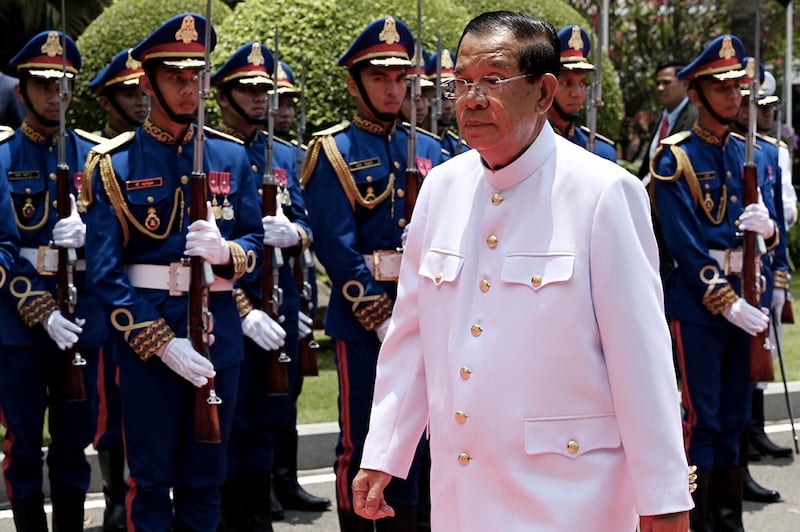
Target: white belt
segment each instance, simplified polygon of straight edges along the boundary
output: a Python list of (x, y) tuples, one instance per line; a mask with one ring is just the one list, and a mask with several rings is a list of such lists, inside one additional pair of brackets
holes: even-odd
[[(27, 259), (37, 270), (41, 275), (50, 275), (55, 274), (58, 270), (58, 258), (59, 249), (48, 246), (42, 246), (35, 248), (24, 247), (20, 248), (20, 257)], [(79, 259), (75, 261), (73, 266), (75, 271), (86, 271), (86, 266), (85, 259)]]
[(741, 249), (732, 249), (722, 250), (712, 249), (708, 251), (712, 257), (716, 260), (719, 266), (723, 271), (725, 275), (733, 275), (742, 273), (743, 257), (743, 253)]
[(402, 258), (402, 251), (377, 250), (370, 254), (363, 255), (366, 266), (377, 281), (397, 281), (399, 277), (400, 266)]
[[(191, 271), (189, 264), (177, 263), (172, 263), (168, 265), (134, 264), (126, 265), (125, 270), (132, 285), (137, 288), (161, 290), (167, 290), (172, 295), (180, 295), (188, 293), (191, 280)], [(233, 291), (233, 282), (214, 276), (214, 282), (208, 286), (209, 291), (216, 292)]]

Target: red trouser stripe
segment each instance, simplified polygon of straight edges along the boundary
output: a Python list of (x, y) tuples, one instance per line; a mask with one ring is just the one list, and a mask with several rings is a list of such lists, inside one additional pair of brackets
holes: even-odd
[(696, 425), (697, 421), (697, 413), (692, 403), (686, 371), (685, 356), (682, 339), (680, 322), (677, 320), (670, 320), (670, 330), (675, 346), (676, 354), (681, 380), (681, 394), (683, 406), (686, 412), (686, 416), (683, 422), (683, 428), (685, 451), (688, 459), (688, 452), (692, 431), (692, 427)]
[(340, 410), (340, 421), (342, 437), (342, 454), (337, 458), (335, 470), (337, 498), (339, 510), (352, 512), (352, 505), (348, 493), (348, 471), (352, 460), (354, 448), (351, 436), (350, 403), (350, 386), (346, 342), (342, 340), (336, 340), (335, 344), (339, 382)]

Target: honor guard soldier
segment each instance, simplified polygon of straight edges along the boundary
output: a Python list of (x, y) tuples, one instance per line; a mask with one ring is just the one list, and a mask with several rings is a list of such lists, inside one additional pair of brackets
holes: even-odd
[[(773, 216), (761, 201), (744, 206), (742, 173), (745, 160), (745, 141), (729, 133), (728, 124), (735, 119), (741, 101), (740, 82), (746, 75), (743, 65), (743, 45), (737, 36), (723, 35), (712, 41), (700, 56), (678, 73), (678, 78), (689, 82), (688, 97), (698, 109), (698, 120), (691, 130), (662, 139), (651, 164), (651, 191), (668, 251), (678, 263), (665, 280), (666, 306), (680, 370), (689, 462), (697, 466), (697, 489), (693, 494), (695, 505), (691, 515), (691, 530), (742, 530), (742, 471), (739, 466), (740, 436), (749, 417), (751, 401), (750, 364), (750, 337), (766, 331), (768, 316), (740, 296), (743, 255), (740, 231), (752, 231), (764, 237), (767, 247), (774, 247), (782, 237)], [(760, 176), (766, 171), (758, 149), (753, 160)]]
[(106, 138), (112, 138), (120, 133), (133, 130), (143, 124), (148, 112), (148, 99), (139, 86), (139, 79), (144, 73), (141, 63), (131, 57), (132, 48), (120, 51), (104, 69), (100, 71), (94, 79), (87, 86), (98, 94), (98, 102), (100, 106), (107, 114), (107, 122), (99, 134)]
[[(558, 77), (558, 86), (554, 101), (548, 115), (548, 119), (556, 132), (580, 146), (587, 148), (591, 130), (585, 126), (576, 126), (586, 99), (587, 73), (596, 70), (587, 58), (591, 48), (591, 43), (587, 32), (576, 25), (570, 25), (558, 32), (561, 68)], [(613, 140), (595, 134), (595, 154), (616, 163), (616, 150)]]
[[(442, 97), (439, 103), (440, 107), (437, 132), (441, 139), (441, 147), (448, 154), (448, 158), (456, 155), (467, 149), (459, 133), (455, 115), (455, 105), (453, 100)], [(455, 54), (447, 49), (443, 49), (441, 55), (441, 77), (439, 82), (454, 78)], [(428, 77), (435, 85), (436, 81), (439, 52), (437, 51), (430, 56), (426, 64), (426, 73)]]
[[(296, 257), (310, 243), (310, 232), (296, 169), (296, 151), (288, 141), (272, 138), (271, 169), (277, 183), (277, 215), (263, 217), (264, 244), (282, 251), (279, 261), (273, 261), (273, 268), (277, 268), (283, 299), (278, 311), (283, 320), (280, 325), (262, 310), (263, 297), (270, 298), (272, 294), (262, 295), (262, 275), (273, 276), (273, 272), (260, 272), (241, 281), (235, 293), (246, 337), (245, 357), (241, 372), (235, 423), (230, 443), (227, 480), (223, 488), (222, 524), (225, 530), (267, 530), (271, 526), (270, 505), (270, 474), (273, 469), (273, 456), (279, 437), (289, 430), (295, 434), (296, 414), (292, 384), (297, 382), (299, 297), (289, 262), (290, 256)], [(274, 60), (269, 48), (253, 41), (241, 47), (212, 77), (223, 120), (220, 129), (244, 142), (257, 188), (261, 189), (262, 177), (267, 171), (268, 134), (260, 128), (268, 124)], [(270, 366), (266, 360), (282, 348), (289, 358), (288, 365), (290, 389), (288, 394), (274, 395), (264, 385)], [(324, 510), (327, 504), (322, 504), (319, 510)]]
[(7, 178), (1, 178), (9, 174), (3, 165), (11, 159), (8, 150), (9, 146), (6, 141), (13, 137), (15, 131), (7, 126), (0, 126), (0, 198), (4, 199), (0, 205), (0, 290), (12, 274), (19, 252), (19, 233), (16, 226), (12, 204), (5, 199), (9, 198), (9, 187)]
[[(54, 526), (58, 530), (81, 530), (83, 522), (83, 503), (92, 473), (83, 451), (92, 441), (96, 426), (95, 393), (98, 349), (106, 336), (106, 318), (93, 295), (87, 291), (84, 258), (85, 226), (74, 203), (82, 182), (83, 163), (93, 144), (91, 135), (66, 129), (61, 120), (70, 102), (73, 82), (81, 66), (81, 56), (72, 39), (58, 31), (47, 31), (34, 36), (9, 63), (21, 80), (16, 90), (26, 108), (25, 121), (4, 144), (1, 165), (8, 180), (16, 224), (20, 237), (20, 254), (13, 276), (6, 281), (0, 300), (0, 316), (4, 324), (0, 352), (0, 402), (7, 431), (3, 472), (18, 530), (47, 530), (42, 493), (42, 430), (46, 408), (49, 412), (49, 428), (52, 441), (47, 452)], [(71, 203), (70, 216), (58, 217), (59, 189), (70, 192), (61, 197)], [(63, 293), (75, 312), (62, 310)], [(60, 263), (64, 277), (57, 275)]]
[[(119, 379), (129, 476), (126, 500), (129, 530), (171, 530), (216, 531), (219, 522), (220, 502), (219, 488), (225, 480), (227, 440), (233, 420), (239, 369), (245, 346), (233, 293), (233, 283), (255, 268), (262, 257), (263, 235), (254, 177), (241, 141), (206, 128), (203, 145), (194, 141), (199, 129), (195, 123), (200, 99), (198, 78), (204, 77), (206, 51), (212, 50), (217, 38), (212, 28), (206, 43), (206, 18), (188, 12), (169, 19), (132, 50), (132, 59), (142, 62), (145, 73), (139, 84), (153, 105), (144, 125), (98, 146), (87, 161), (85, 173), (91, 178), (91, 189), (84, 188), (83, 202), (87, 206), (90, 274), (110, 318)], [(192, 185), (204, 182), (208, 198), (225, 206), (218, 219), (213, 208), (206, 219), (191, 220)], [(196, 435), (196, 409), (209, 407), (219, 417), (218, 435)], [(188, 321), (204, 319), (203, 334), (209, 334), (210, 360), (187, 337)], [(214, 271), (205, 271), (202, 280), (193, 279), (185, 257), (200, 257)], [(188, 292), (194, 293), (202, 287), (204, 307), (190, 310)], [(213, 376), (215, 380), (211, 395), (203, 388)], [(203, 156), (196, 165), (195, 152), (201, 148)]]
[[(98, 424), (93, 445), (97, 451), (106, 505), (103, 520), (104, 530), (122, 530), (126, 529), (125, 504), (125, 479), (124, 475), (125, 459), (119, 391), (117, 385), (117, 368), (112, 351), (114, 342), (110, 339), (100, 352), (98, 368), (98, 398), (100, 405), (98, 412)], [(141, 63), (131, 58), (132, 47), (117, 53), (109, 64), (87, 85), (98, 94), (98, 103), (107, 115), (107, 122), (97, 134), (105, 138), (112, 138), (121, 133), (134, 130), (142, 124), (148, 113), (148, 99), (139, 86), (139, 78), (145, 74)]]
[[(301, 181), (305, 186), (307, 205), (317, 253), (332, 281), (332, 290), (325, 318), (326, 331), (334, 341), (339, 382), (340, 433), (336, 451), (336, 490), (340, 527), (344, 531), (372, 529), (372, 524), (353, 513), (351, 483), (358, 469), (368, 424), (369, 411), (379, 348), (387, 329), (395, 296), (402, 234), (407, 223), (406, 205), (408, 198), (406, 175), (409, 129), (395, 122), (406, 91), (406, 76), (414, 51), (413, 35), (406, 24), (388, 16), (370, 23), (337, 62), (348, 70), (347, 90), (355, 100), (357, 111), (353, 120), (316, 134), (309, 147)], [(396, 506), (395, 525), (409, 531), (416, 527), (416, 470), (405, 480), (394, 480), (389, 487), (386, 495)], [(418, 156), (412, 163), (423, 178), (432, 166), (441, 161)]]
[(291, 129), (295, 121), (295, 116), (294, 99), (298, 96), (299, 92), (297, 88), (294, 73), (287, 63), (279, 60), (277, 76), (278, 86), (277, 90), (278, 94), (278, 109), (275, 119), (274, 131), (276, 136), (291, 142)]

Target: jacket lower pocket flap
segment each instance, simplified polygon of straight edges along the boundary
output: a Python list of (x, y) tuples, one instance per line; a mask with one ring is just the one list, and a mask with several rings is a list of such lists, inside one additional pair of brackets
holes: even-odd
[(525, 419), (524, 423), (524, 446), (526, 454), (531, 455), (549, 453), (555, 453), (572, 458), (576, 458), (587, 452), (600, 449), (612, 449), (620, 446), (621, 440), (615, 416), (610, 415), (582, 417)]

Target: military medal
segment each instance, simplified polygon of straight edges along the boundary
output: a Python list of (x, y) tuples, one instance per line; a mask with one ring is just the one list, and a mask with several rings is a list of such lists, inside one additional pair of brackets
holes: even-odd
[(235, 215), (233, 207), (228, 200), (228, 196), (230, 193), (230, 172), (219, 172), (219, 189), (223, 195), (223, 204), (221, 208), (221, 213), (222, 219), (229, 221), (234, 219)]
[(209, 171), (207, 175), (208, 177), (208, 183), (209, 189), (212, 195), (211, 209), (214, 217), (217, 221), (222, 218), (222, 209), (217, 200), (217, 195), (220, 194), (219, 172), (213, 171)]
[(274, 168), (274, 174), (278, 191), (277, 198), (279, 202), (282, 206), (288, 206), (292, 204), (291, 197), (288, 188), (288, 181), (286, 169), (280, 168)]
[(155, 207), (148, 207), (148, 213), (145, 219), (145, 225), (147, 229), (154, 232), (159, 228), (160, 224), (160, 219), (157, 214)]
[(30, 219), (33, 218), (36, 212), (36, 209), (31, 198), (27, 197), (21, 209), (22, 216), (26, 219)]

